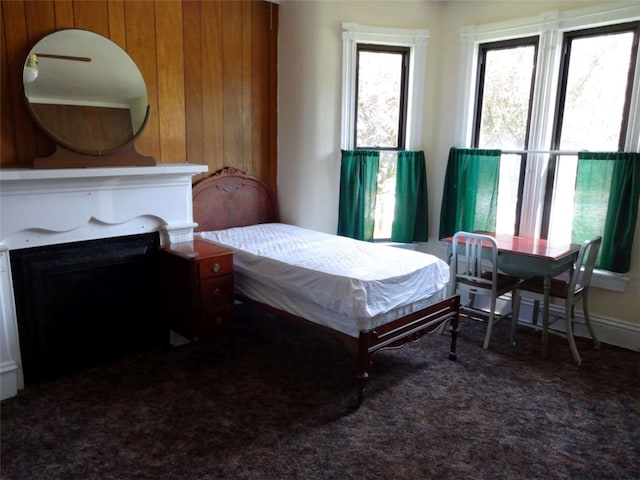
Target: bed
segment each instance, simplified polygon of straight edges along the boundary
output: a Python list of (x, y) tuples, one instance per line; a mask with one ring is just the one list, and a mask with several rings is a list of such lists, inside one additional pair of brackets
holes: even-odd
[(323, 331), (336, 339), (355, 356), (358, 385), (355, 406), (361, 405), (373, 355), (383, 350), (399, 348), (428, 334), (440, 332), (449, 324), (451, 335), (449, 359), (455, 361), (458, 326), (459, 297), (446, 295), (449, 278), (448, 265), (434, 256), (393, 247), (377, 245), (279, 223), (277, 203), (273, 194), (264, 183), (238, 169), (228, 167), (193, 185), (194, 221), (198, 224), (196, 236), (204, 240), (231, 248), (234, 252), (234, 286), (236, 300), (270, 313), (281, 316)]

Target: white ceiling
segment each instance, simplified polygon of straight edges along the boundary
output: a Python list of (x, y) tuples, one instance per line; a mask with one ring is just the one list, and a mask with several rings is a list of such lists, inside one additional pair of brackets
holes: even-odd
[(81, 30), (61, 30), (45, 37), (34, 46), (30, 53), (92, 58), (90, 62), (62, 59), (38, 57), (38, 77), (32, 82), (25, 82), (25, 93), (32, 103), (55, 103), (126, 107), (147, 94), (143, 78), (138, 68), (125, 51), (109, 40), (92, 32)]

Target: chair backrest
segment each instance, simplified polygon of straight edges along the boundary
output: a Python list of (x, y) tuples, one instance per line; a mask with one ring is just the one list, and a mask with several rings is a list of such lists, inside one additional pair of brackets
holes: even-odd
[[(452, 255), (450, 264), (451, 276), (452, 293), (455, 293), (457, 282), (461, 280), (471, 281), (488, 289), (491, 289), (495, 291), (497, 283), (497, 265), (498, 251), (497, 244), (494, 238), (488, 235), (461, 231), (454, 234), (452, 244)], [(491, 272), (490, 280), (483, 276), (483, 273)]]
[(588, 290), (597, 256), (602, 242), (602, 237), (598, 236), (582, 242), (574, 268), (574, 271), (570, 280), (569, 292), (575, 294), (584, 290)]

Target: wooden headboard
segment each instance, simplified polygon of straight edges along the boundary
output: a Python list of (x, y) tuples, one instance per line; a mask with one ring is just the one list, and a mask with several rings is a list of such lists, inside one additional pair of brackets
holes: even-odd
[(193, 209), (194, 221), (199, 224), (195, 231), (206, 231), (245, 226), (278, 221), (277, 201), (274, 195), (264, 183), (255, 177), (248, 175), (241, 170), (231, 167), (225, 167), (207, 178), (196, 183), (193, 188)]

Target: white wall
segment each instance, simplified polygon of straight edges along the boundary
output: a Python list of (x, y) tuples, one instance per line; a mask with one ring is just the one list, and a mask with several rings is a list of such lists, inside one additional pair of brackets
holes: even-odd
[[(455, 116), (458, 87), (460, 27), (526, 17), (554, 10), (568, 10), (609, 2), (603, 1), (493, 1), (489, 0), (469, 1), (442, 0), (369, 1), (281, 0), (279, 23), (278, 108), (279, 125), (278, 186), (282, 221), (335, 234), (338, 215), (342, 44), (341, 23), (348, 22), (387, 27), (428, 29), (430, 34), (427, 55), (422, 144), (427, 160), (430, 218), (430, 241), (424, 249), (444, 258), (444, 248), (437, 239), (442, 189), (448, 152), (454, 141)], [(602, 319), (627, 323), (640, 330), (640, 225), (636, 232), (635, 251), (627, 292), (621, 293), (594, 289), (590, 310)]]
[[(343, 22), (407, 28), (429, 28), (436, 25), (441, 8), (438, 3), (409, 1), (405, 2), (319, 1), (283, 0), (280, 5), (279, 30), (279, 63), (278, 67), (279, 95), (279, 132), (278, 185), (282, 220), (335, 234), (337, 226), (340, 158), (340, 126), (342, 49), (341, 26)], [(433, 94), (429, 89), (427, 96), (431, 105)], [(427, 82), (434, 80), (432, 73)]]

